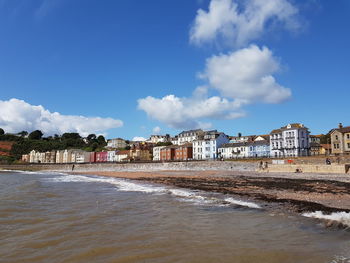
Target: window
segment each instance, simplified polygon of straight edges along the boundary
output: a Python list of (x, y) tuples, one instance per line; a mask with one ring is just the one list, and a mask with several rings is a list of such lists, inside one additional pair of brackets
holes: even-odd
[(350, 139), (350, 134), (347, 134), (347, 139)]
[(347, 146), (349, 150), (350, 148), (350, 143), (347, 143)]
[(338, 140), (338, 135), (335, 135), (335, 139)]

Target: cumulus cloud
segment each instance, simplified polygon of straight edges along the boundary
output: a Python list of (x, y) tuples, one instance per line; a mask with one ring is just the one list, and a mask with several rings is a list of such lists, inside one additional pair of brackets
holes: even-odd
[(123, 126), (123, 122), (120, 120), (110, 118), (90, 117), (71, 115), (63, 115), (57, 112), (51, 112), (40, 105), (36, 106), (30, 104), (22, 100), (13, 98), (7, 101), (0, 100), (0, 127), (4, 129), (6, 132), (15, 133), (22, 131), (22, 130), (31, 131), (38, 129), (42, 131), (46, 135), (61, 134), (67, 132), (77, 132), (84, 136), (86, 136), (91, 133), (100, 134), (111, 128), (117, 128)]
[(260, 48), (254, 44), (249, 47), (227, 54), (215, 55), (207, 59), (205, 71), (200, 77), (207, 79), (211, 87), (218, 90), (223, 96), (247, 103), (261, 102), (266, 103), (280, 103), (291, 97), (291, 90), (278, 84), (273, 76), (280, 68), (280, 63), (273, 55), (271, 51), (266, 47)]
[(158, 126), (157, 126), (153, 128), (153, 133), (155, 134), (159, 134), (161, 130), (162, 129)]
[(145, 111), (150, 118), (155, 119), (170, 126), (170, 127), (179, 129), (196, 128), (211, 128), (211, 123), (201, 121), (204, 119), (232, 119), (244, 116), (242, 111), (238, 110), (241, 104), (227, 99), (216, 96), (210, 97), (206, 97), (202, 94), (200, 97), (196, 96), (189, 98), (181, 98), (174, 95), (168, 95), (162, 98), (157, 98), (150, 96), (138, 100), (138, 108)]
[(190, 32), (190, 41), (195, 44), (199, 45), (203, 43), (212, 42), (216, 40), (223, 40), (227, 44), (240, 47), (261, 36), (266, 29), (272, 27), (281, 26), (286, 29), (296, 31), (300, 26), (298, 19), (298, 9), (287, 0), (245, 0), (241, 1), (235, 0), (211, 0), (207, 11), (199, 9), (193, 25)]

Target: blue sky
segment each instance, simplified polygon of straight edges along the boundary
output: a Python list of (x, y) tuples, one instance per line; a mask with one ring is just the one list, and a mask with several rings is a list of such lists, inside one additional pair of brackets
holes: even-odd
[[(219, 5), (229, 4), (233, 11), (237, 3), (237, 15), (255, 1), (223, 0), (153, 0), (149, 1), (137, 0), (100, 1), (94, 0), (0, 0), (0, 126), (10, 132), (40, 128), (48, 134), (69, 131), (104, 133), (111, 137), (122, 137), (130, 139), (136, 136), (147, 137), (155, 132), (175, 134), (186, 128), (214, 128), (229, 134), (263, 134), (291, 122), (303, 122), (314, 134), (326, 132), (341, 122), (350, 126), (348, 106), (350, 75), (350, 36), (349, 32), (350, 20), (350, 2), (346, 0), (331, 1), (321, 0), (295, 1), (279, 0), (282, 5), (276, 8), (286, 16), (277, 18), (275, 14), (267, 13), (262, 27), (250, 29), (255, 24), (251, 20), (246, 23), (228, 22), (234, 16), (228, 12), (215, 17), (215, 12), (222, 12)], [(260, 88), (262, 76), (273, 77), (273, 83)], [(239, 65), (255, 68), (246, 79)], [(192, 95), (199, 86), (202, 95)], [(264, 96), (276, 91), (280, 94), (272, 97)], [(221, 27), (211, 31), (214, 22)], [(256, 55), (257, 59), (249, 60), (250, 55)], [(227, 68), (227, 74), (222, 74), (221, 69)], [(199, 8), (203, 16), (199, 19)], [(215, 103), (207, 102), (211, 97)], [(225, 14), (229, 18), (222, 21)]]

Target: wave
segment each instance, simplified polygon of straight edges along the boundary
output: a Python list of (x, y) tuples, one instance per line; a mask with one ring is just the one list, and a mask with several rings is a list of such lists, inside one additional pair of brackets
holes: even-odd
[(261, 209), (261, 205), (260, 207), (259, 205), (252, 202), (249, 202), (238, 200), (231, 198), (226, 198), (225, 201), (236, 205), (243, 206), (256, 209)]
[(315, 212), (305, 213), (301, 214), (306, 217), (320, 219), (335, 221), (336, 221), (343, 224), (344, 225), (346, 225), (350, 227), (350, 213), (346, 212), (337, 212), (329, 214), (325, 214), (321, 211), (317, 211)]
[(176, 188), (171, 188), (166, 186), (162, 186), (140, 183), (136, 183), (129, 181), (126, 179), (113, 178), (97, 177), (86, 176), (80, 175), (73, 175), (65, 174), (63, 175), (48, 179), (49, 180), (55, 182), (87, 182), (104, 183), (108, 183), (116, 186), (119, 191), (138, 192), (146, 193), (151, 194), (169, 194), (184, 201), (202, 204), (228, 205), (234, 204), (239, 206), (257, 209), (261, 208), (260, 206), (254, 203), (237, 200), (231, 197), (229, 198), (223, 199), (204, 196), (195, 191)]

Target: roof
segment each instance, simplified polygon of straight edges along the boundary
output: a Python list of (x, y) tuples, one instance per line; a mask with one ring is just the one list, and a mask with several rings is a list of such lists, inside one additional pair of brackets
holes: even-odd
[(194, 129), (196, 130), (191, 130), (183, 131), (180, 133), (179, 134), (179, 135), (187, 133), (190, 133), (195, 132), (193, 133), (199, 132), (203, 132), (203, 130), (201, 129)]
[(228, 144), (224, 144), (219, 147), (219, 148), (223, 148), (236, 147), (248, 146), (248, 144), (246, 143), (226, 143)]
[[(280, 133), (284, 130), (294, 129), (298, 128), (299, 129), (301, 128), (306, 129), (308, 128), (303, 125), (304, 124), (298, 123), (293, 123), (289, 124), (278, 129), (272, 130), (270, 134), (276, 133)], [(290, 126), (290, 128), (287, 127)]]
[(335, 129), (331, 132), (337, 131), (341, 133), (349, 133), (350, 131), (350, 126), (346, 126), (346, 127)]
[(325, 149), (331, 149), (331, 144), (321, 144), (319, 145)]

